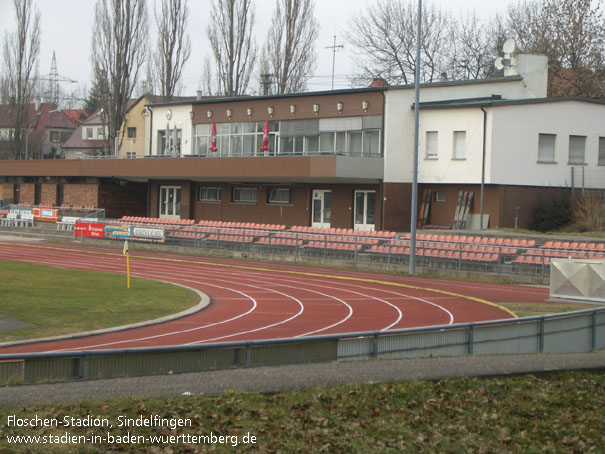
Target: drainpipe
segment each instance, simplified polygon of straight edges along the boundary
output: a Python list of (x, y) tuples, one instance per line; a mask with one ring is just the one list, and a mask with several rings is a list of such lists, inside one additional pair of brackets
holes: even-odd
[(385, 90), (381, 90), (381, 94), (383, 98), (382, 121), (382, 126), (380, 136), (380, 151), (383, 158), (383, 177), (380, 183), (380, 201), (379, 199), (380, 207), (380, 225), (379, 230), (383, 230), (384, 228), (384, 170), (385, 155), (384, 154), (385, 123), (386, 101)]
[(484, 210), (484, 196), (485, 174), (486, 146), (487, 111), (481, 106), (481, 110), (483, 113), (483, 135), (482, 158), (481, 183), (480, 196), (480, 230), (483, 230)]

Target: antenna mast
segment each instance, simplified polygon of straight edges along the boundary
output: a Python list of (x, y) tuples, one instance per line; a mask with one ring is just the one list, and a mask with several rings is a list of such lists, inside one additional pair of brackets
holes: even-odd
[(339, 45), (336, 44), (336, 36), (334, 36), (334, 41), (332, 46), (328, 46), (325, 48), (332, 49), (333, 55), (332, 70), (331, 83), (332, 81), (331, 89), (334, 90), (334, 79), (335, 63), (335, 59), (336, 51), (339, 49), (343, 49), (344, 47), (345, 46), (341, 44)]

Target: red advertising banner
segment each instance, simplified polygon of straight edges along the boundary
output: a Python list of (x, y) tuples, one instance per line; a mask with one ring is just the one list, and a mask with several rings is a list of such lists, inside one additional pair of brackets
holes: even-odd
[(98, 238), (104, 238), (105, 234), (105, 228), (104, 224), (100, 223), (96, 223), (84, 222), (77, 221), (75, 224), (74, 233), (75, 236), (83, 237)]
[(34, 221), (58, 222), (58, 210), (51, 208), (33, 208)]

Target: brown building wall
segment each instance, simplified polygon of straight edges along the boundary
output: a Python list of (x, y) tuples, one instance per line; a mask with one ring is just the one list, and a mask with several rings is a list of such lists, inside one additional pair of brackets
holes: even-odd
[(96, 184), (65, 184), (63, 191), (63, 204), (70, 206), (85, 206), (99, 207), (99, 186)]
[(501, 203), (499, 213), (499, 224), (495, 225), (497, 227), (514, 227), (516, 211), (516, 207), (520, 207), (524, 209), (518, 212), (518, 228), (529, 228), (532, 222), (533, 210), (542, 203), (549, 202), (554, 198), (558, 198), (570, 194), (570, 188), (552, 188), (538, 187), (516, 186), (500, 186), (499, 189)]
[(99, 187), (99, 207), (105, 209), (105, 214), (106, 218), (119, 218), (123, 216), (147, 216), (147, 183), (139, 183), (129, 182), (124, 185), (118, 184), (104, 184)]
[(43, 183), (40, 188), (41, 194), (40, 204), (45, 205), (56, 206), (57, 204), (57, 184), (53, 184)]
[(19, 203), (23, 205), (35, 205), (35, 191), (36, 185), (32, 183), (23, 183), (19, 185)]
[(4, 184), (0, 184), (0, 201), (6, 201), (9, 203), (14, 203), (15, 201), (15, 185), (12, 183), (2, 183)]
[(384, 195), (383, 206), (384, 217), (383, 215), (383, 230), (402, 232), (406, 232), (410, 231), (410, 211), (412, 185), (408, 183), (385, 183), (383, 186)]

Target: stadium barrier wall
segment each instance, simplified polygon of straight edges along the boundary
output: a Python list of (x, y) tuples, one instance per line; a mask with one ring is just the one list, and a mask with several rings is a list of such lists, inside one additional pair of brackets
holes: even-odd
[(0, 355), (0, 383), (29, 383), (110, 378), (209, 371), (259, 366), (376, 359), (397, 359), (475, 355), (490, 355), (589, 352), (605, 348), (605, 307), (581, 311), (545, 316), (387, 331), (356, 333), (299, 338), (131, 349), (15, 354)]

